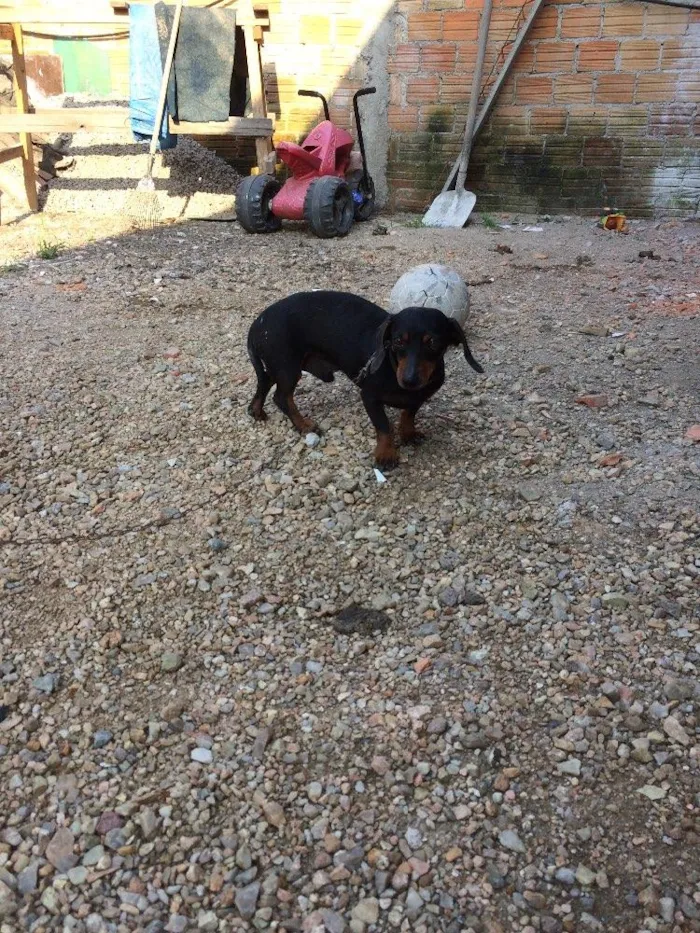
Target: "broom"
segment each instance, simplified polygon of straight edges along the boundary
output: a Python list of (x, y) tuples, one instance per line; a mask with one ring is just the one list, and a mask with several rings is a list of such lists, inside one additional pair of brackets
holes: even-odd
[(139, 194), (136, 200), (136, 218), (140, 226), (152, 227), (157, 224), (161, 213), (153, 177), (153, 170), (159, 137), (166, 105), (167, 92), (178, 35), (183, 0), (177, 1), (164, 67), (153, 132), (150, 144), (146, 173), (139, 181), (136, 190)]

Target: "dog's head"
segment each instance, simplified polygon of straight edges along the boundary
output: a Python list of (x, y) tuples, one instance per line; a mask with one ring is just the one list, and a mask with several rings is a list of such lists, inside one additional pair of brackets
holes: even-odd
[(464, 332), (457, 321), (448, 317), (436, 308), (409, 307), (391, 316), (382, 324), (377, 333), (377, 347), (371, 371), (375, 373), (388, 353), (400, 387), (407, 390), (418, 390), (430, 383), (437, 367), (449, 347), (461, 345), (466, 360), (475, 371), (482, 373), (483, 369), (471, 355)]

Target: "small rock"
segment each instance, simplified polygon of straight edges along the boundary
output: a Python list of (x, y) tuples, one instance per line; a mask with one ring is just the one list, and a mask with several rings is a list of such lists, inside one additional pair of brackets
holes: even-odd
[(157, 834), (158, 822), (157, 817), (154, 811), (149, 808), (145, 808), (140, 813), (138, 817), (138, 821), (141, 828), (142, 834), (145, 840), (150, 840)]
[(316, 802), (322, 797), (323, 793), (323, 785), (319, 782), (311, 782), (307, 788), (307, 795), (312, 802)]
[(183, 663), (183, 658), (178, 652), (165, 652), (161, 658), (161, 671), (166, 672), (174, 672), (180, 669)]
[(417, 849), (422, 845), (423, 839), (421, 832), (416, 827), (410, 827), (406, 830), (405, 837), (406, 841), (411, 849)]
[(448, 727), (448, 721), (443, 717), (436, 717), (428, 724), (427, 729), (428, 734), (435, 735), (440, 735), (447, 731)]
[(660, 404), (660, 397), (658, 392), (652, 391), (643, 396), (639, 398), (639, 403), (646, 406), (651, 407), (658, 407)]
[(576, 758), (571, 758), (557, 764), (557, 768), (560, 773), (575, 776), (579, 776), (581, 772), (581, 760)]
[(31, 863), (17, 875), (17, 887), (20, 893), (24, 895), (30, 894), (36, 890), (38, 878), (38, 864), (36, 861)]
[(607, 395), (603, 394), (589, 394), (577, 397), (574, 402), (594, 409), (606, 407), (610, 404)]
[(375, 898), (367, 898), (358, 902), (352, 910), (352, 919), (367, 924), (376, 924), (379, 916), (379, 901)]
[(700, 424), (696, 424), (689, 427), (685, 434), (685, 438), (690, 440), (696, 443), (700, 443)]
[(69, 829), (62, 827), (57, 830), (48, 845), (45, 854), (47, 859), (61, 875), (76, 865), (78, 861), (77, 857), (73, 852), (75, 841), (74, 835)]
[(602, 594), (601, 601), (605, 607), (620, 610), (625, 609), (629, 604), (629, 599), (624, 594), (616, 592), (610, 592)]
[(93, 747), (99, 749), (104, 747), (112, 741), (113, 735), (109, 730), (101, 729), (95, 732), (93, 736)]
[(210, 910), (208, 911), (201, 910), (197, 916), (197, 929), (206, 933), (215, 933), (219, 928), (219, 922), (216, 913)]
[(675, 905), (674, 899), (670, 897), (662, 897), (659, 901), (659, 912), (663, 920), (668, 923), (672, 923), (674, 919)]
[(68, 878), (72, 885), (77, 886), (84, 884), (87, 879), (88, 871), (87, 873), (87, 868), (82, 865), (78, 865), (68, 870)]
[(213, 760), (213, 754), (210, 749), (197, 747), (191, 751), (190, 756), (192, 760), (201, 764), (211, 764)]
[(253, 882), (245, 887), (237, 889), (235, 896), (235, 904), (242, 918), (248, 920), (254, 916), (256, 909), (261, 887), (260, 882)]
[(499, 837), (500, 844), (505, 848), (521, 854), (526, 852), (525, 846), (517, 834), (514, 830), (505, 830), (500, 832)]
[(315, 448), (320, 444), (321, 440), (320, 436), (316, 433), (312, 432), (305, 435), (305, 443), (307, 447), (311, 448)]
[(585, 886), (590, 886), (595, 882), (596, 874), (590, 869), (580, 863), (576, 871), (575, 878), (581, 884)]
[(283, 808), (277, 803), (273, 801), (265, 801), (262, 806), (263, 812), (268, 823), (278, 828), (282, 826), (286, 823), (286, 817)]
[(652, 801), (659, 800), (665, 798), (667, 793), (664, 789), (655, 785), (645, 785), (638, 789), (637, 792), (645, 796)]
[(605, 325), (593, 323), (586, 323), (580, 330), (581, 334), (599, 337), (607, 337), (610, 333), (610, 329)]
[(560, 883), (569, 886), (573, 885), (576, 880), (576, 874), (571, 868), (560, 867), (555, 873), (555, 879)]
[(679, 722), (673, 716), (669, 716), (664, 720), (663, 725), (664, 730), (671, 739), (679, 744), (686, 746), (690, 744), (690, 738)]
[(48, 673), (33, 680), (32, 685), (35, 689), (49, 695), (55, 692), (58, 686), (60, 678), (58, 674), (54, 673)]

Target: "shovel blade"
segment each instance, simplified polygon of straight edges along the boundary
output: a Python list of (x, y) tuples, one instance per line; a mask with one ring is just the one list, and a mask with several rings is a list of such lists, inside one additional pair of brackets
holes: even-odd
[(424, 226), (459, 228), (463, 227), (467, 221), (476, 203), (476, 194), (463, 189), (459, 191), (455, 190), (443, 192), (437, 196), (424, 216), (422, 222)]

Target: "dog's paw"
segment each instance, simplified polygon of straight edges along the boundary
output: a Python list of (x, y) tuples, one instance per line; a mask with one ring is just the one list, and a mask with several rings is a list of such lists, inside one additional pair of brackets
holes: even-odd
[(268, 417), (265, 411), (260, 407), (258, 407), (252, 404), (248, 408), (248, 413), (254, 420), (258, 422), (262, 422), (267, 421)]
[(375, 466), (383, 472), (388, 472), (398, 467), (399, 463), (399, 459), (398, 455), (386, 457), (375, 458)]
[(427, 439), (427, 435), (424, 433), (419, 431), (415, 431), (407, 436), (401, 436), (402, 443), (406, 445), (419, 446)]

